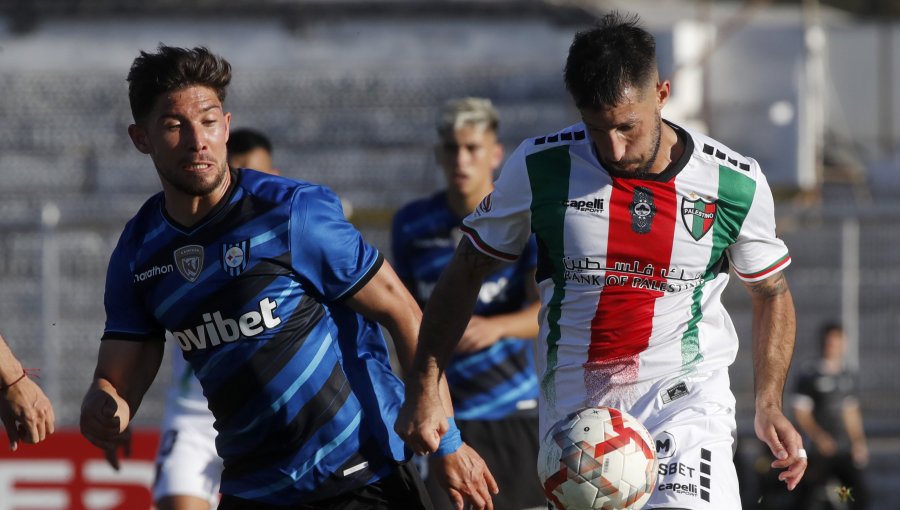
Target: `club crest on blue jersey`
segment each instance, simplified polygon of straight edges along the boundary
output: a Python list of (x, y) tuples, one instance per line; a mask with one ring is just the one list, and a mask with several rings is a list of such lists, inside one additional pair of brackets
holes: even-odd
[(222, 266), (226, 273), (232, 276), (239, 276), (247, 266), (249, 259), (249, 239), (235, 243), (224, 243), (222, 247)]
[(197, 245), (188, 245), (179, 248), (174, 251), (175, 266), (183, 277), (190, 282), (196, 281), (202, 271), (204, 264), (204, 251), (203, 246)]

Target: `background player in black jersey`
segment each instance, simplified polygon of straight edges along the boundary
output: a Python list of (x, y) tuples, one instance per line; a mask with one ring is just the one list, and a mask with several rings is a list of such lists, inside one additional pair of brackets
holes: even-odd
[[(395, 273), (341, 216), (335, 195), (322, 187), (244, 170), (229, 171), (225, 156), (231, 117), (222, 104), (231, 76), (230, 63), (204, 48), (184, 49), (161, 45), (156, 53), (141, 52), (129, 72), (129, 94), (135, 121), (127, 130), (136, 149), (152, 158), (164, 191), (151, 198), (125, 230), (110, 263), (106, 293), (107, 322), (93, 381), (82, 403), (81, 430), (88, 440), (108, 452), (118, 447), (162, 361), (163, 337), (178, 341), (198, 375), (217, 421), (219, 454), (225, 459), (220, 509), (431, 508), (415, 469), (409, 468), (384, 416), (395, 414), (401, 403), (380, 333), (371, 323), (376, 320), (392, 334), (401, 364), (410, 368), (422, 313)], [(492, 508), (490, 493), (497, 488), (482, 459), (465, 444), (457, 443), (445, 458), (451, 493), (461, 507), (465, 500), (475, 508)], [(299, 455), (306, 439), (336, 423), (339, 436), (318, 438), (314, 459)], [(327, 464), (327, 457), (348, 441), (361, 443), (345, 460), (362, 462), (348, 467), (340, 457)], [(256, 244), (222, 244), (219, 237), (234, 232), (251, 237)], [(292, 386), (301, 376), (325, 381), (321, 389)], [(448, 416), (453, 416), (445, 381), (439, 388)], [(252, 258), (257, 271), (235, 280), (246, 268), (241, 261)], [(283, 367), (299, 367), (298, 377), (280, 377)], [(316, 356), (307, 360), (297, 356), (309, 345)], [(256, 407), (263, 398), (265, 407), (250, 415), (240, 410)], [(322, 366), (332, 375), (305, 372)], [(341, 400), (318, 400), (323, 391)], [(345, 244), (332, 247), (324, 240), (333, 238)], [(266, 446), (264, 456), (254, 451), (258, 443)], [(308, 415), (315, 423), (293, 421)], [(173, 259), (178, 271), (165, 269)], [(360, 352), (360, 345), (378, 350)], [(313, 415), (301, 411), (312, 405)], [(272, 443), (270, 435), (286, 441)], [(387, 444), (372, 443), (381, 436)]]
[(798, 424), (811, 443), (809, 466), (804, 483), (798, 488), (796, 508), (803, 510), (817, 509), (816, 500), (824, 496), (822, 489), (832, 478), (851, 490), (850, 509), (867, 509), (868, 496), (863, 473), (869, 454), (857, 392), (856, 374), (850, 371), (845, 363), (846, 337), (842, 326), (837, 323), (827, 323), (822, 326), (820, 337), (821, 358), (806, 365), (798, 378), (794, 397), (793, 410)]
[(34, 444), (42, 441), (54, 431), (55, 416), (51, 403), (39, 386), (31, 380), (20, 362), (14, 355), (4, 339), (0, 336), (0, 417), (5, 427), (11, 450), (15, 451), (19, 441)]

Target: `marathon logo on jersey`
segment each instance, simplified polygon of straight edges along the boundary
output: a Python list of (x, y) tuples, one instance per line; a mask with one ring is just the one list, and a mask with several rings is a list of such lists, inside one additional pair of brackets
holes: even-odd
[(691, 200), (684, 198), (682, 204), (681, 215), (685, 226), (693, 238), (698, 242), (710, 230), (714, 223), (717, 210), (717, 203), (714, 201), (708, 202), (700, 198), (695, 200)]
[(202, 271), (204, 263), (204, 250), (202, 246), (198, 245), (189, 245), (178, 248), (174, 252), (175, 266), (183, 277), (189, 282), (193, 282), (197, 280)]
[(173, 264), (167, 264), (162, 266), (154, 266), (142, 272), (133, 274), (134, 279), (134, 283), (140, 283), (160, 275), (164, 275), (175, 271)]
[(475, 213), (476, 217), (490, 212), (492, 208), (492, 193), (487, 194), (476, 208)]
[(652, 190), (644, 187), (637, 187), (634, 191), (632, 203), (628, 208), (632, 217), (632, 227), (634, 232), (641, 234), (645, 234), (651, 231), (653, 219), (656, 213), (656, 207), (654, 203)]
[(226, 273), (232, 276), (239, 276), (247, 266), (249, 260), (250, 246), (249, 239), (235, 243), (224, 243), (222, 247), (222, 266)]
[(258, 302), (256, 310), (252, 310), (236, 318), (223, 318), (221, 312), (206, 313), (202, 314), (203, 323), (196, 326), (179, 331), (166, 331), (166, 341), (176, 341), (183, 351), (204, 350), (225, 343), (231, 343), (242, 337), (251, 338), (260, 334), (281, 324), (282, 320), (273, 313), (279, 304), (267, 297)]
[(604, 198), (598, 198), (596, 197), (592, 199), (589, 197), (585, 200), (581, 200), (575, 199), (562, 201), (562, 206), (575, 209), (579, 211), (598, 214), (604, 212)]

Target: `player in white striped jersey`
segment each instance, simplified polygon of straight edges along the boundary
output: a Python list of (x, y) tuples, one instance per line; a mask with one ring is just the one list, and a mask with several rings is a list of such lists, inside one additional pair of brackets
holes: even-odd
[(537, 278), (541, 294), (538, 370), (541, 379), (540, 424), (542, 435), (563, 417), (585, 406), (611, 406), (625, 410), (643, 422), (655, 437), (660, 461), (659, 482), (646, 508), (704, 510), (741, 508), (733, 457), (736, 423), (727, 370), (737, 354), (737, 335), (720, 299), (732, 268), (752, 294), (756, 391), (755, 431), (776, 457), (773, 466), (791, 491), (801, 479), (807, 463), (799, 434), (782, 412), (782, 393), (794, 346), (795, 316), (792, 299), (782, 270), (791, 262), (786, 246), (775, 236), (774, 205), (770, 189), (757, 163), (716, 141), (663, 120), (660, 113), (670, 94), (670, 83), (658, 77), (653, 36), (638, 26), (638, 19), (609, 14), (592, 29), (576, 35), (567, 59), (565, 81), (583, 121), (554, 134), (524, 141), (504, 166), (492, 192), (464, 222), (465, 239), (434, 290), (421, 329), (416, 371), (408, 378), (407, 399), (396, 427), (411, 445), (427, 444), (441, 414), (430, 394), (467, 320), (482, 278), (501, 261), (513, 260), (532, 232), (539, 242)]

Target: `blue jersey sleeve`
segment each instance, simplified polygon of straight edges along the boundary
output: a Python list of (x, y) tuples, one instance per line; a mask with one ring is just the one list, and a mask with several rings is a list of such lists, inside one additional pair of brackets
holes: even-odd
[(373, 247), (366, 243), (357, 229), (345, 219), (338, 197), (330, 190), (321, 186), (310, 185), (298, 189), (293, 199), (291, 215), (291, 256), (293, 269), (314, 287), (315, 291), (328, 300), (339, 300), (352, 295), (376, 273), (383, 261), (381, 254)]
[(530, 270), (536, 268), (538, 259), (537, 254), (538, 250), (535, 236), (532, 234), (529, 239), (523, 252), (520, 258), (520, 264), (525, 268)]
[(136, 282), (137, 278), (133, 270), (133, 252), (127, 239), (127, 228), (112, 254), (108, 268), (105, 287), (104, 304), (106, 312), (106, 323), (102, 339), (142, 340), (153, 339), (162, 340), (166, 331), (147, 310), (140, 298)]

